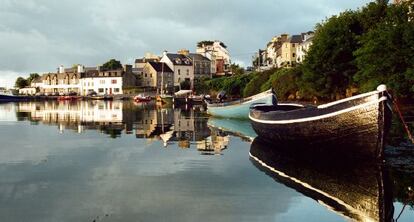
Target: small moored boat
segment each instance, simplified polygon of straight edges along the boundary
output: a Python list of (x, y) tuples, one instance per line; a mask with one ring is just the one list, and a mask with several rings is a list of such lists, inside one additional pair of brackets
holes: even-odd
[(233, 118), (246, 119), (248, 118), (249, 110), (250, 106), (257, 104), (265, 104), (272, 105), (276, 101), (276, 97), (272, 89), (266, 91), (247, 98), (242, 99), (229, 102), (209, 103), (211, 102), (206, 101), (207, 105), (207, 112), (211, 115), (220, 117)]
[(4, 88), (0, 88), (0, 102), (13, 102), (18, 101), (27, 100), (30, 98), (26, 96), (14, 95), (12, 94), (11, 90), (8, 90)]
[[(264, 139), (273, 143), (282, 144), (290, 143), (293, 146), (307, 144), (307, 149), (317, 151), (339, 152), (362, 157), (379, 158), (382, 156), (385, 136), (390, 124), (391, 116), (391, 106), (387, 103), (388, 97), (385, 85), (381, 85), (374, 91), (319, 106), (305, 106), (288, 104), (266, 105), (258, 105), (251, 108), (249, 116), (253, 127), (257, 134)], [(324, 147), (330, 147), (324, 151)]]
[(134, 99), (135, 102), (149, 102), (153, 99), (149, 96), (145, 96), (141, 94), (140, 94), (134, 97)]

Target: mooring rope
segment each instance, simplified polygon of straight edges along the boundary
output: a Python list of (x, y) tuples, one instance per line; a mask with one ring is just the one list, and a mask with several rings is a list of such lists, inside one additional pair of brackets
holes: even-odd
[[(396, 98), (391, 96), (391, 98), (393, 102), (395, 110), (398, 112), (400, 119), (404, 126), (404, 128), (407, 134), (410, 141), (414, 144), (414, 138), (411, 133), (407, 124), (403, 117), (402, 112), (401, 112), (397, 102)], [(390, 95), (391, 95), (388, 91), (387, 93)]]

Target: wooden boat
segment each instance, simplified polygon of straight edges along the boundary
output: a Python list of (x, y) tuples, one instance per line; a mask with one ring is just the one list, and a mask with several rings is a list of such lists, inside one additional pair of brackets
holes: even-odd
[(279, 145), (267, 143), (259, 138), (256, 138), (252, 143), (249, 154), (252, 162), (256, 167), (277, 182), (291, 188), (305, 196), (314, 200), (331, 211), (343, 217), (348, 221), (376, 221), (383, 222), (392, 221), (394, 212), (393, 202), (392, 185), (391, 179), (388, 175), (387, 169), (377, 164), (362, 162), (358, 163), (325, 159), (309, 158), (309, 154), (284, 152), (283, 146), (280, 150)]
[(140, 94), (134, 97), (134, 99), (135, 102), (150, 102), (152, 100), (151, 96), (145, 96), (141, 94)]
[(257, 104), (266, 104), (271, 105), (276, 101), (276, 97), (272, 89), (266, 91), (247, 98), (242, 99), (229, 102), (217, 103), (211, 103), (206, 100), (207, 106), (207, 112), (211, 115), (221, 117), (232, 118), (247, 119), (249, 114), (249, 110), (250, 106)]
[(365, 158), (380, 158), (383, 153), (384, 138), (389, 127), (391, 118), (391, 109), (388, 103), (388, 96), (385, 85), (381, 85), (374, 91), (319, 106), (308, 106), (279, 104), (275, 105), (265, 105), (252, 107), (249, 115), (253, 128), (259, 136), (274, 143), (288, 143), (297, 145), (304, 144), (308, 144), (307, 149), (311, 149), (317, 151), (337, 153), (337, 152)]

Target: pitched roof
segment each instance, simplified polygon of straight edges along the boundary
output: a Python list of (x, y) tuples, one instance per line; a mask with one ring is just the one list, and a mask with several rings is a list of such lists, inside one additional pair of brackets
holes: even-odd
[(36, 78), (35, 78), (30, 82), (32, 83), (41, 83), (42, 81), (42, 77), (40, 76)]
[(162, 62), (148, 62), (150, 66), (151, 65), (157, 72), (168, 72), (172, 73), (173, 72), (168, 66), (168, 65)]
[(153, 62), (157, 62), (160, 60), (157, 58), (142, 58), (138, 59), (135, 59), (135, 63), (140, 63)]
[(184, 55), (180, 54), (167, 53), (167, 55), (166, 56), (172, 61), (173, 65), (190, 66), (192, 66), (193, 65), (191, 59)]
[(211, 60), (204, 56), (200, 54), (194, 53), (189, 53), (188, 57), (190, 57), (190, 59), (200, 61), (206, 61), (210, 62)]
[(99, 77), (99, 71), (95, 69), (96, 70), (85, 70), (85, 72), (83, 76), (81, 77), (85, 78), (88, 78)]
[(302, 41), (302, 35), (292, 35), (289, 40), (290, 43), (301, 43)]

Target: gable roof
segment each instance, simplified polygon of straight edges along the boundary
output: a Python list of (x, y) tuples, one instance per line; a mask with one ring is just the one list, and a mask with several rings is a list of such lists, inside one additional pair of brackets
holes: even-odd
[(173, 64), (174, 65), (187, 66), (191, 66), (193, 65), (191, 59), (184, 55), (180, 54), (167, 53), (166, 55)]
[(173, 73), (173, 72), (168, 66), (168, 65), (162, 62), (148, 62), (150, 66), (151, 65), (156, 71), (157, 72), (168, 72)]
[(189, 53), (188, 58), (189, 56), (191, 60), (203, 61), (210, 62), (211, 60), (204, 56), (200, 54), (194, 53)]

